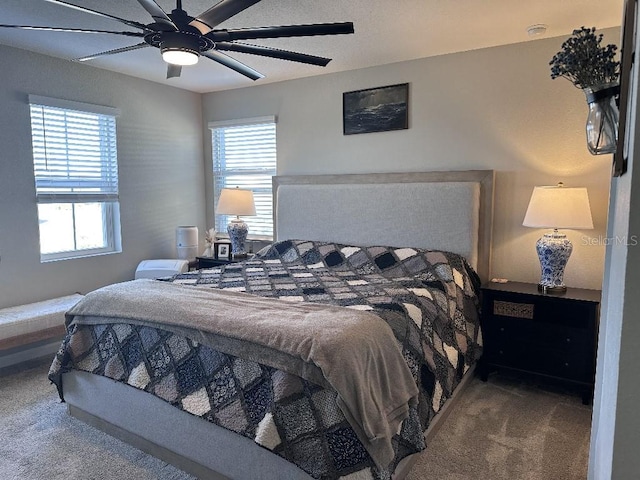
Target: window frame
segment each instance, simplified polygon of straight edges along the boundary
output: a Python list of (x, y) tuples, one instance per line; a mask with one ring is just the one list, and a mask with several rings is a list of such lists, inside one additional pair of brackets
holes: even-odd
[[(258, 175), (267, 175), (271, 178), (277, 174), (277, 119), (276, 115), (220, 121), (209, 122), (208, 127), (211, 132), (212, 159), (211, 161), (212, 173), (214, 216), (214, 225), (219, 235), (227, 236), (226, 228), (227, 222), (221, 219), (234, 217), (229, 215), (216, 215), (215, 210), (220, 194), (217, 187), (219, 176), (226, 177), (227, 175), (220, 175), (221, 170), (216, 168), (217, 163), (215, 137), (217, 129), (269, 124), (273, 125), (273, 146), (275, 157), (272, 165), (264, 168), (232, 170), (229, 176)], [(273, 240), (273, 188), (271, 180), (268, 185), (269, 214), (271, 234), (252, 233), (251, 222), (251, 217), (243, 218), (249, 225), (249, 239), (258, 240)], [(256, 190), (266, 190), (267, 186), (259, 187), (253, 187), (245, 185), (239, 187), (253, 190), (256, 198)], [(224, 186), (221, 188), (235, 188), (238, 184), (222, 182)], [(266, 220), (266, 214), (257, 216)], [(224, 224), (224, 229), (218, 229), (222, 224)], [(256, 209), (260, 207), (257, 202)]]
[[(117, 117), (121, 114), (118, 109), (104, 106), (34, 95), (28, 95), (32, 148), (32, 158), (36, 203), (38, 207), (37, 217), (39, 224), (41, 219), (39, 206), (46, 204), (72, 204), (72, 232), (74, 239), (74, 248), (78, 233), (75, 221), (77, 204), (97, 204), (101, 205), (103, 247), (66, 250), (48, 253), (42, 253), (41, 231), (39, 227), (40, 243), (40, 263), (116, 253), (122, 252), (118, 178), (117, 137)], [(80, 182), (75, 186), (65, 185), (65, 179), (60, 180), (57, 186), (54, 178), (39, 174), (43, 157), (45, 165), (48, 161), (46, 148), (47, 138), (46, 126), (40, 131), (34, 127), (39, 120), (43, 122), (48, 108), (51, 114), (55, 110), (86, 115), (96, 115), (108, 118), (96, 118), (102, 128), (102, 121), (108, 127), (105, 134), (101, 129), (97, 135), (86, 135), (90, 139), (98, 139), (100, 146), (100, 166), (109, 172), (106, 182), (103, 177), (99, 181), (100, 187), (84, 185)], [(79, 168), (78, 160), (72, 161), (67, 157), (64, 161), (71, 166)], [(56, 142), (56, 146), (68, 146), (68, 138), (65, 131), (64, 141)], [(38, 153), (38, 141), (45, 145), (45, 153)], [(107, 151), (103, 149), (102, 143), (108, 144)], [(69, 125), (65, 117), (64, 128)], [(88, 181), (95, 183), (95, 177)], [(37, 115), (43, 116), (40, 120)]]

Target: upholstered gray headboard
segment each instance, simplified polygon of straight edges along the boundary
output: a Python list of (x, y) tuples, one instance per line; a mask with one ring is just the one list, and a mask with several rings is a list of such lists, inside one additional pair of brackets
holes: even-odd
[(493, 171), (451, 171), (437, 172), (292, 176), (277, 176), (273, 178), (274, 206), (274, 237), (279, 240), (290, 239), (305, 239), (357, 245), (379, 245), (436, 249), (451, 251), (465, 256), (484, 281), (489, 278), (493, 191)]

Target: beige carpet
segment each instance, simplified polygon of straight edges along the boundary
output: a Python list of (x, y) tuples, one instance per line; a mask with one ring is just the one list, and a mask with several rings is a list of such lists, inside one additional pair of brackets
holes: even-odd
[[(409, 475), (408, 480), (460, 480), (467, 479), (498, 480), (562, 480), (584, 479), (586, 475), (591, 408), (581, 405), (579, 397), (536, 388), (494, 375), (487, 384), (474, 379), (442, 428)], [(54, 388), (46, 378), (48, 363), (8, 375), (0, 375), (0, 480), (82, 480), (87, 479), (186, 480), (192, 477), (156, 459), (78, 421), (67, 414), (65, 405), (60, 403)]]
[(478, 479), (489, 480), (582, 480), (587, 477), (591, 415), (591, 407), (582, 405), (580, 396), (571, 392), (565, 393), (551, 389), (548, 385), (537, 385), (501, 375), (492, 375), (486, 384), (478, 379), (472, 381), (444, 425), (422, 455), (406, 480), (425, 480), (429, 479), (448, 480)]

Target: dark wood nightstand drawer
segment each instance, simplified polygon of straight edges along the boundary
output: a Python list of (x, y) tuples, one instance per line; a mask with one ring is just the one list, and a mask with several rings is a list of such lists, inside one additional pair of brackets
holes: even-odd
[(534, 350), (538, 353), (540, 360), (538, 367), (538, 371), (543, 374), (579, 382), (589, 383), (593, 381), (593, 378), (589, 378), (588, 369), (589, 356), (584, 355), (584, 351), (575, 350), (572, 352), (543, 348), (538, 348)]
[(535, 319), (540, 322), (551, 323), (576, 328), (586, 329), (590, 325), (584, 320), (592, 316), (594, 305), (586, 302), (573, 301), (573, 302), (562, 301), (554, 298), (546, 302), (542, 302), (538, 304)]
[(516, 319), (508, 317), (494, 317), (493, 321), (489, 323), (485, 326), (485, 331), (490, 341), (500, 341), (500, 339), (509, 339), (513, 341), (534, 342), (541, 345), (558, 348), (584, 348), (585, 344), (589, 341), (589, 331), (585, 328), (573, 328), (560, 325), (546, 323), (542, 324), (532, 320)]
[(511, 342), (497, 345), (487, 355), (486, 360), (497, 366), (501, 366), (578, 382), (590, 383), (589, 371), (587, 363), (588, 359), (581, 349), (562, 350), (529, 343)]
[(493, 299), (488, 305), (492, 315), (498, 317), (507, 317), (517, 319), (524, 319), (533, 320), (537, 322), (561, 325), (577, 328), (586, 328), (584, 319), (592, 312), (593, 305), (586, 302), (569, 302), (563, 301), (558, 298), (552, 298), (546, 301), (541, 302), (534, 297), (509, 293)]

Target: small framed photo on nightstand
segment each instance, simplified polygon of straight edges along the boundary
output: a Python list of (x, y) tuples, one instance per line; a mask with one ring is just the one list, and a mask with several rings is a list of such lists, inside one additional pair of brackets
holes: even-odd
[(231, 260), (231, 243), (227, 242), (215, 242), (214, 247), (215, 245), (215, 258), (222, 260)]

